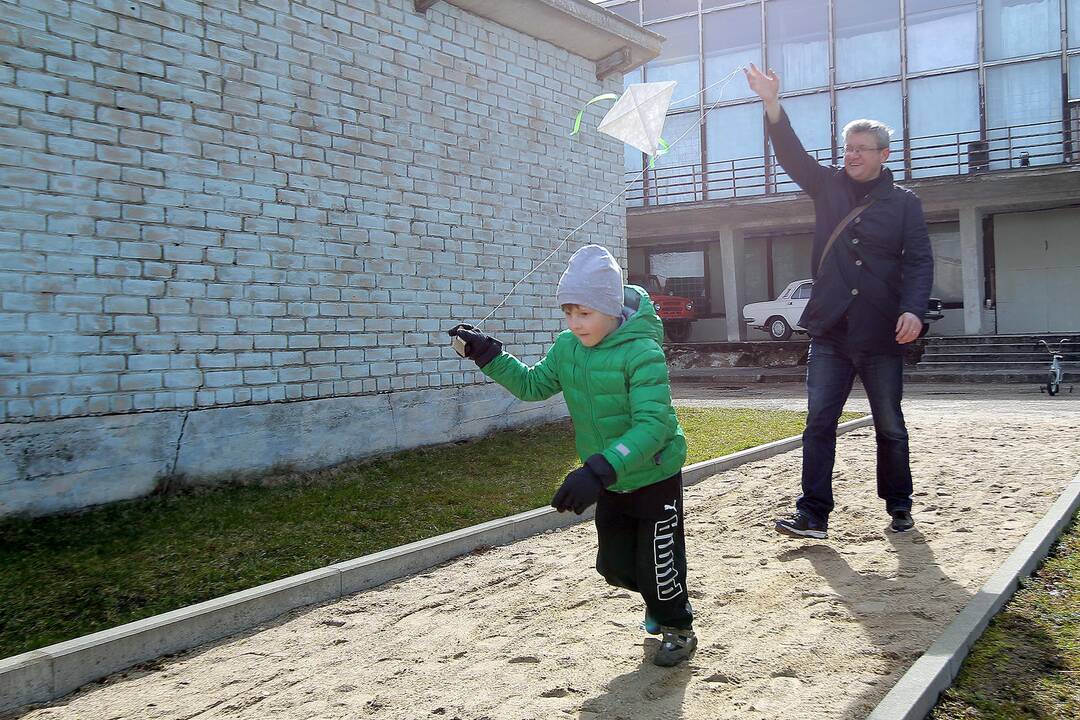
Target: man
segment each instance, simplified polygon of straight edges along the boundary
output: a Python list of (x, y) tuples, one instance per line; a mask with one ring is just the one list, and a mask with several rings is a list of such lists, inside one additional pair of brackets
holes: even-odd
[[(877, 450), (877, 493), (884, 500), (894, 533), (913, 528), (908, 436), (901, 408), (904, 346), (920, 336), (933, 279), (933, 256), (920, 200), (911, 192), (894, 184), (891, 171), (883, 166), (889, 156), (889, 128), (876, 120), (857, 120), (844, 128), (844, 168), (822, 166), (805, 152), (778, 100), (779, 78), (772, 70), (765, 74), (752, 64), (745, 72), (750, 87), (764, 102), (769, 136), (779, 163), (792, 179), (813, 199), (816, 219), (812, 255), (813, 291), (799, 323), (811, 336), (807, 375), (808, 416), (803, 438), (802, 492), (792, 517), (775, 521), (777, 532), (798, 537), (825, 538), (833, 504), (832, 483), (837, 423), (857, 374), (869, 399), (875, 426)], [(828, 241), (841, 224), (841, 231), (827, 250)], [(865, 206), (858, 216), (848, 215), (858, 206)]]

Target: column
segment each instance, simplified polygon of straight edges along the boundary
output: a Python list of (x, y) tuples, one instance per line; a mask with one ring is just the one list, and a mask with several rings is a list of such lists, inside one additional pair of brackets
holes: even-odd
[(740, 228), (722, 227), (719, 232), (721, 259), (723, 272), (727, 338), (729, 342), (740, 342), (746, 338), (746, 329), (742, 317), (742, 310), (745, 294), (742, 280), (744, 259), (744, 237)]
[(983, 332), (982, 318), (984, 298), (984, 268), (982, 223), (984, 215), (983, 209), (973, 207), (961, 207), (959, 211), (960, 243), (960, 251), (963, 291), (964, 334), (969, 335), (977, 335)]

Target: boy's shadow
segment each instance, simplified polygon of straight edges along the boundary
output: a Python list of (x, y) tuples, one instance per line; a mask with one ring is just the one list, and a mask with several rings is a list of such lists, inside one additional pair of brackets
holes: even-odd
[(682, 708), (686, 687), (693, 675), (692, 659), (673, 668), (662, 668), (652, 664), (652, 657), (659, 646), (658, 638), (649, 637), (644, 640), (642, 660), (638, 667), (611, 680), (602, 694), (582, 702), (579, 708), (578, 720), (676, 720), (683, 717)]
[[(897, 674), (893, 682), (928, 648), (971, 597), (972, 593), (948, 577), (937, 563), (925, 537), (916, 529), (901, 534), (885, 533), (896, 552), (897, 564), (895, 570), (857, 572), (829, 545), (815, 544), (789, 550), (778, 556), (781, 561), (809, 560), (817, 574), (827, 581), (835, 594), (835, 600), (845, 607), (848, 615), (862, 625), (866, 638), (879, 649), (885, 671)], [(885, 686), (871, 687), (850, 701), (845, 717), (864, 717), (888, 691), (892, 684)]]

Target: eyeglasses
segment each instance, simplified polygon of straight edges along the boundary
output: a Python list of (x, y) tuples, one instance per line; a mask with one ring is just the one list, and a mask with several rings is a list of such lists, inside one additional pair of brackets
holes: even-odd
[(875, 152), (879, 152), (887, 148), (878, 147), (858, 146), (844, 146), (844, 154), (858, 154), (863, 155)]

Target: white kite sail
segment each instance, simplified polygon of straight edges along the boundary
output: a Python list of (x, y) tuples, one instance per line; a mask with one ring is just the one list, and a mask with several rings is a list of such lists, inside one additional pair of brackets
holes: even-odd
[(653, 157), (667, 145), (660, 138), (675, 85), (675, 81), (660, 82), (638, 83), (629, 85), (601, 121), (597, 129), (632, 146)]

